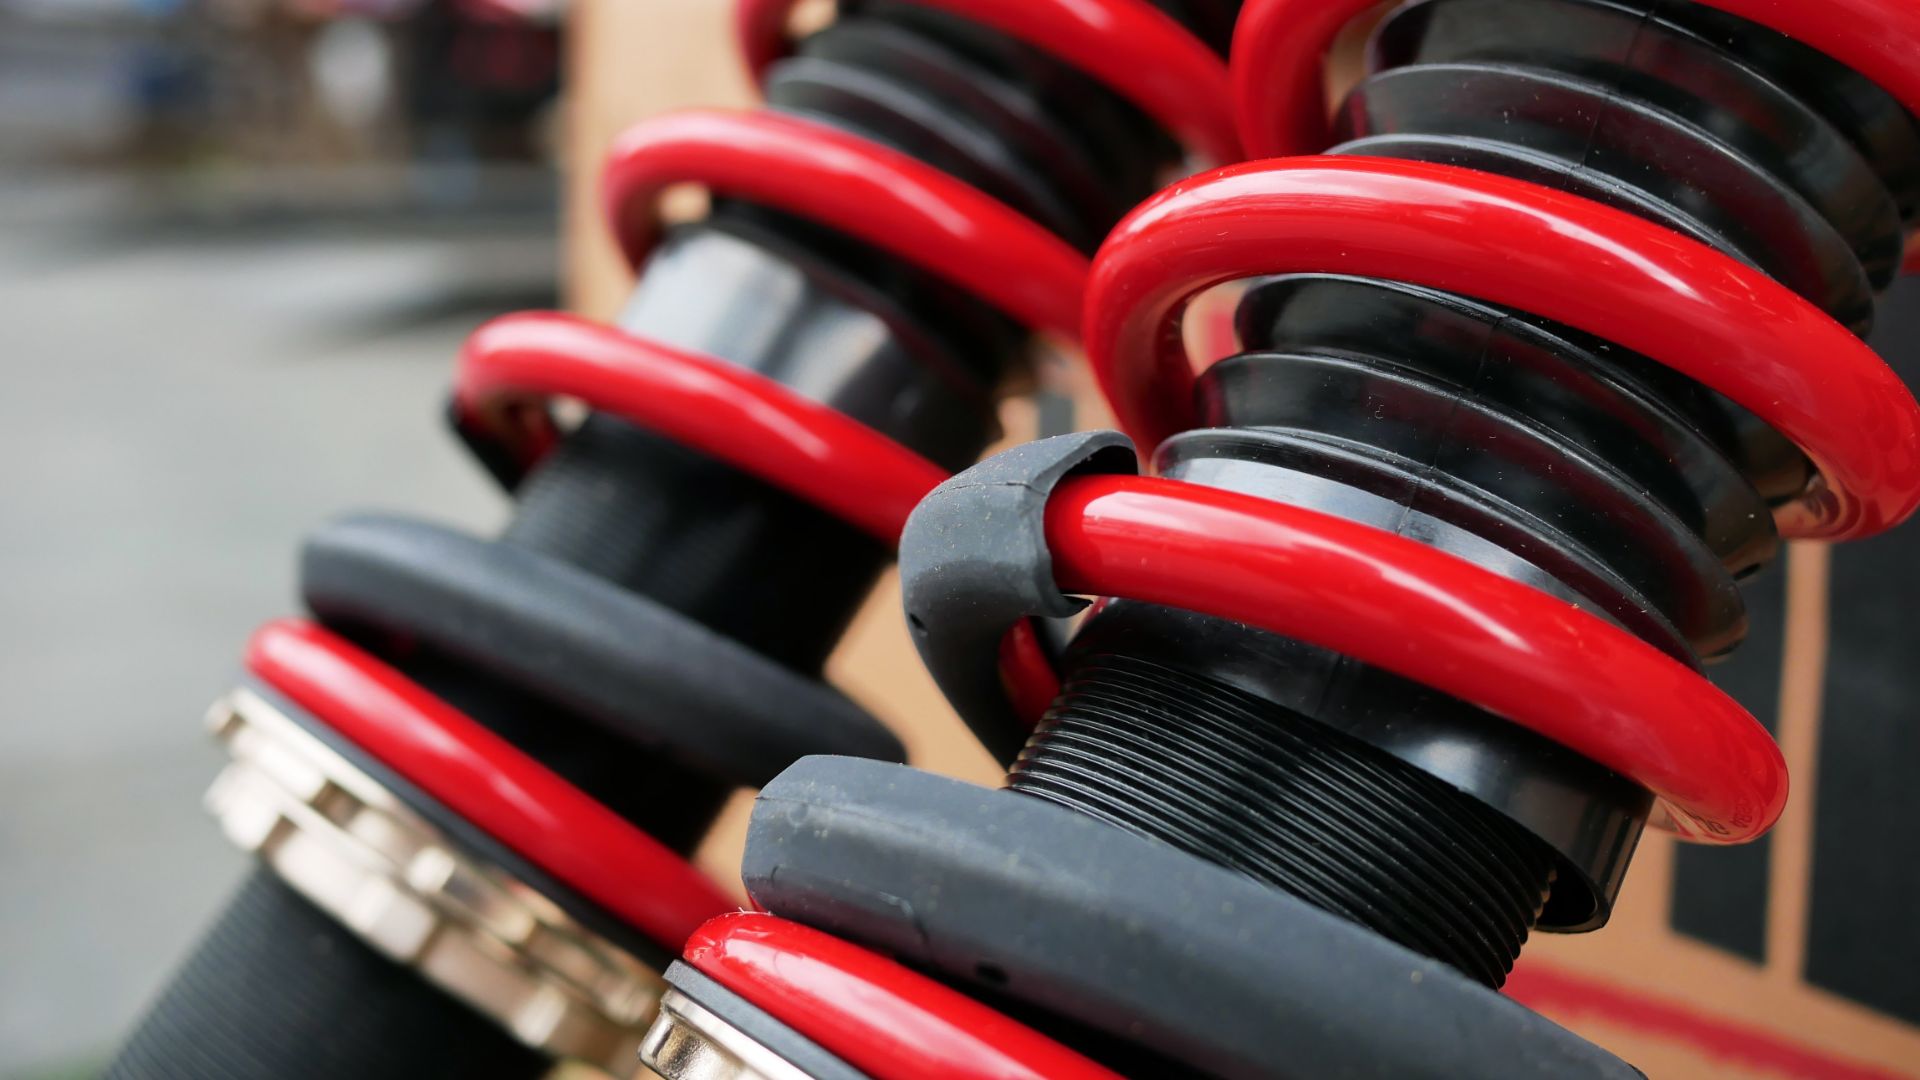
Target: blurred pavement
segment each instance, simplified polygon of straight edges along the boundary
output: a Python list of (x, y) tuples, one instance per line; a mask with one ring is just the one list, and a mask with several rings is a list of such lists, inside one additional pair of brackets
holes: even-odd
[(504, 504), (440, 422), (450, 363), (462, 334), (492, 312), (548, 303), (555, 272), (551, 218), (415, 228), (318, 222), (217, 231), (100, 228), (109, 197), (82, 186), (0, 184), (0, 616), (0, 1077), (87, 1075), (218, 906), (243, 865), (198, 808), (219, 761), (199, 722), (205, 706), (232, 681), (247, 633), (264, 618), (295, 610), (293, 573), (299, 536), (323, 517), (351, 508), (396, 508), (484, 531), (496, 528)]

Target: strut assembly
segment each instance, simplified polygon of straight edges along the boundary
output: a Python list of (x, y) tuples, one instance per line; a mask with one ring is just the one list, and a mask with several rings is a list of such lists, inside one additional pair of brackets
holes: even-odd
[[(1636, 1076), (1629, 1066), (1496, 993), (1530, 933), (1602, 927), (1647, 823), (1708, 844), (1753, 839), (1781, 813), (1786, 770), (1767, 733), (1700, 673), (1747, 633), (1739, 583), (1777, 557), (1783, 539), (1851, 540), (1895, 526), (1920, 505), (1920, 405), (1861, 341), (1920, 208), (1920, 16), (1889, 0), (1412, 0), (1372, 29), (1364, 78), (1329, 111), (1321, 60), (1362, 0), (843, 0), (828, 27), (790, 41), (791, 0), (743, 0), (739, 41), (770, 108), (659, 117), (622, 137), (605, 172), (606, 215), (640, 281), (616, 327), (533, 313), (483, 327), (459, 359), (453, 425), (518, 502), (512, 524), (491, 542), (393, 517), (350, 517), (310, 537), (301, 561), (308, 620), (270, 623), (249, 647), (247, 680), (213, 714), (235, 758), (209, 799), (230, 835), (264, 862), (117, 1060), (111, 1076), (536, 1075), (561, 1056), (627, 1075), (638, 1058), (666, 1077)], [(897, 542), (910, 630), (937, 683), (1010, 774), (998, 792), (902, 768), (893, 736), (820, 679), (821, 665)], [(1079, 341), (1121, 428), (1025, 445), (961, 472), (994, 436), (994, 395), (1021, 382), (1035, 333)], [(760, 786), (743, 874), (759, 912), (740, 914), (684, 857), (735, 786)], [(1179, 321), (1197, 295), (1238, 282), (1238, 352), (1195, 373)], [(666, 225), (659, 196), (680, 183), (711, 192), (704, 220)], [(547, 407), (558, 396), (590, 410), (567, 427)], [(1082, 618), (1063, 649), (1039, 621)], [(1151, 195), (1192, 164), (1223, 166)]]
[[(873, 763), (809, 758), (784, 773), (757, 802), (744, 874), (761, 914), (709, 923), (686, 953), (688, 965), (871, 1076), (932, 1076), (931, 1066), (835, 1012), (810, 925), (932, 974), (1127, 1075), (1633, 1075), (1619, 1062), (1494, 995), (1530, 932), (1603, 926), (1647, 821), (1699, 842), (1738, 843), (1766, 831), (1786, 800), (1784, 764), (1765, 731), (1699, 673), (1747, 632), (1738, 584), (1776, 557), (1782, 538), (1855, 539), (1899, 523), (1920, 503), (1920, 416), (1911, 395), (1861, 341), (1920, 205), (1920, 19), (1889, 4), (1624, 3), (1613, 0), (1425, 0), (1396, 7), (1371, 33), (1365, 75), (1325, 123), (1320, 60), (1338, 30), (1371, 4), (1272, 1), (1242, 11), (1232, 65), (1243, 144), (1253, 154), (1323, 153), (1226, 167), (1172, 186), (1126, 217), (1093, 261), (1083, 343), (1110, 406), (1157, 476), (1144, 479), (1120, 436), (1069, 436), (1010, 452), (948, 481), (914, 512), (901, 548), (906, 614), (929, 669), (975, 732), (1011, 769), (1002, 793)], [(1195, 374), (1178, 321), (1195, 296), (1239, 281), (1238, 353)], [(1032, 620), (1074, 615), (1100, 596), (1059, 658), (1040, 655)], [(952, 1056), (939, 1075), (1006, 1075)]]
[[(768, 96), (765, 112), (672, 114), (634, 128), (615, 147), (603, 177), (608, 219), (640, 280), (615, 328), (548, 313), (509, 316), (480, 329), (462, 351), (450, 409), (454, 428), (517, 500), (512, 521), (495, 541), (384, 515), (346, 518), (309, 537), (301, 561), (301, 593), (314, 618), (270, 623), (248, 647), (246, 683), (213, 711), (235, 760), (208, 800), (230, 835), (264, 862), (128, 1042), (111, 1076), (535, 1076), (563, 1057), (626, 1075), (664, 989), (658, 972), (704, 920), (734, 905), (685, 859), (732, 788), (761, 785), (808, 753), (900, 760), (899, 742), (820, 678), (821, 665), (887, 560), (914, 503), (996, 437), (995, 393), (1022, 380), (1034, 332), (1076, 339), (1089, 252), (1191, 152), (1224, 162), (1237, 156), (1224, 54), (1235, 11), (1219, 0), (1180, 5), (1190, 26), (1134, 0), (1001, 7), (972, 18), (923, 3), (846, 3), (835, 24), (788, 47), (781, 4), (742, 7), (741, 43)], [(658, 217), (661, 193), (683, 183), (707, 188), (713, 205), (704, 220), (669, 226)], [(567, 428), (548, 409), (555, 396), (584, 403), (587, 418)]]

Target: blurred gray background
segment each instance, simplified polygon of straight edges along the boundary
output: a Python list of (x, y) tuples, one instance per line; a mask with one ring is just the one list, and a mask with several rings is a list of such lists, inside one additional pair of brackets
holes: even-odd
[[(482, 530), (495, 528), (504, 504), (440, 419), (451, 362), (462, 335), (492, 313), (554, 303), (554, 181), (544, 150), (554, 86), (527, 83), (553, 48), (552, 26), (477, 19), (459, 6), (0, 0), (0, 548), (0, 1077), (89, 1076), (243, 869), (198, 804), (221, 759), (201, 730), (202, 710), (231, 683), (247, 633), (263, 619), (294, 610), (293, 573), (300, 534), (329, 514), (363, 506), (402, 509)], [(447, 97), (461, 75), (433, 67), (474, 26), (493, 56), (528, 60), (505, 93)]]

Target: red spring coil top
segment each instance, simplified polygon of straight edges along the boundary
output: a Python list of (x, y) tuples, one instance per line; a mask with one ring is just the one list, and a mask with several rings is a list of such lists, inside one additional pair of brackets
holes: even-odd
[(638, 266), (657, 235), (659, 194), (675, 184), (698, 184), (718, 195), (735, 196), (829, 226), (925, 269), (991, 303), (1025, 326), (1073, 338), (1078, 331), (1087, 260), (1047, 230), (973, 187), (900, 152), (820, 124), (776, 113), (694, 110), (665, 115), (634, 126), (617, 140), (603, 173), (603, 197), (610, 224), (631, 264)]
[(845, 415), (795, 394), (777, 382), (723, 361), (652, 342), (562, 313), (527, 313), (496, 319), (466, 341), (457, 368), (454, 400), (471, 422), (520, 450), (519, 459), (530, 464), (555, 438), (546, 398), (559, 394), (707, 451), (731, 465), (794, 494), (893, 545), (914, 505), (948, 475), (938, 466)]
[[(1391, 0), (1246, 0), (1235, 25), (1230, 76), (1239, 137), (1249, 159), (1317, 153), (1329, 144), (1329, 115), (1323, 60), (1336, 37), (1357, 15), (1389, 6)], [(1877, 84), (1916, 116), (1920, 114), (1920, 9), (1908, 0), (1695, 0), (1778, 31), (1844, 63)], [(1904, 271), (1920, 274), (1920, 235), (1909, 244)]]
[[(1231, 111), (1227, 68), (1212, 51), (1167, 14), (1139, 0), (914, 0), (992, 28), (1070, 63), (1130, 102), (1202, 156), (1223, 164), (1242, 157)], [(788, 52), (787, 25), (798, 0), (741, 0), (736, 9), (736, 38), (753, 76), (759, 81), (768, 66)]]
[[(1092, 366), (1120, 422), (1146, 449), (1193, 424), (1194, 370), (1176, 329), (1191, 298), (1217, 283), (1272, 273), (1330, 272), (1413, 283), (1520, 309), (1596, 334), (1661, 362), (1726, 395), (1798, 443), (1821, 477), (1778, 521), (1785, 535), (1841, 540), (1874, 534), (1907, 518), (1920, 503), (1920, 407), (1898, 378), (1853, 334), (1783, 286), (1721, 254), (1634, 216), (1543, 187), (1458, 168), (1394, 160), (1335, 156), (1228, 166), (1165, 190), (1122, 221), (1094, 260), (1084, 337)], [(1327, 647), (1442, 690), (1564, 744), (1656, 793), (1682, 836), (1718, 843), (1751, 839), (1773, 824), (1787, 796), (1784, 763), (1769, 736), (1741, 707), (1696, 673), (1624, 631), (1565, 603), (1417, 543), (1303, 508), (1168, 481), (1101, 479), (1065, 483), (1049, 507), (1047, 535), (1062, 588), (1182, 606)], [(1315, 151), (1327, 138), (1321, 57), (1337, 33), (1374, 0), (1250, 0), (1235, 31), (1234, 74), (1243, 140), (1258, 153)], [(1708, 0), (1849, 62), (1920, 112), (1920, 11), (1886, 0), (1817, 4), (1771, 0)], [(1020, 700), (1039, 700), (1047, 674), (1026, 663), (1006, 670)], [(1783, 358), (1818, 358), (1818, 377)]]
[[(1380, 0), (1246, 0), (1236, 25), (1232, 47), (1231, 79), (1239, 136), (1251, 158), (1317, 153), (1329, 144), (1323, 60), (1338, 33), (1358, 15), (1386, 5)], [(1916, 115), (1920, 113), (1920, 9), (1909, 0), (1694, 0), (1780, 32), (1843, 63), (1874, 82)]]
[[(1858, 338), (1817, 308), (1762, 273), (1695, 241), (1627, 213), (1533, 184), (1445, 165), (1358, 157), (1308, 157), (1229, 166), (1175, 185), (1150, 199), (1119, 224), (1098, 254), (1089, 290), (1085, 337), (1090, 363), (1120, 423), (1146, 449), (1193, 425), (1192, 368), (1180, 339), (1169, 332), (1188, 300), (1211, 285), (1261, 274), (1333, 272), (1422, 285), (1520, 309), (1580, 329), (1647, 356), (1720, 392), (1796, 442), (1818, 467), (1822, 480), (1779, 521), (1784, 534), (1798, 538), (1847, 539), (1871, 535), (1903, 520), (1920, 504), (1920, 408), (1897, 376)], [(1785, 358), (1817, 358), (1817, 373), (1784, 362)]]

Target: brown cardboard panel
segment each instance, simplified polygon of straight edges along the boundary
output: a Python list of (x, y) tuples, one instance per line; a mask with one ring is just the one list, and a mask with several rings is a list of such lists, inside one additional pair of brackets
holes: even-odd
[[(1727, 918), (1754, 917), (1736, 952), (1707, 942), (1698, 927), (1715, 912), (1694, 905), (1677, 920), (1695, 934), (1675, 930), (1674, 889), (1698, 872), (1677, 873), (1674, 843), (1650, 836), (1636, 861), (1612, 926), (1594, 935), (1536, 939), (1515, 978), (1513, 993), (1660, 1079), (1820, 1077), (1846, 1080), (1920, 1075), (1920, 1029), (1807, 981), (1809, 929), (1820, 917), (1813, 909), (1822, 749), (1822, 704), (1827, 697), (1828, 595), (1833, 556), (1822, 546), (1799, 545), (1790, 558), (1780, 683), (1762, 696), (1778, 704), (1772, 726), (1794, 773), (1795, 794), (1758, 871), (1745, 870), (1754, 898), (1734, 889), (1724, 903), (1745, 906)], [(749, 96), (728, 36), (731, 7), (721, 0), (580, 0), (571, 38), (568, 296), (574, 309), (600, 317), (617, 309), (631, 284), (598, 220), (597, 175), (603, 150), (624, 125), (660, 109), (691, 104), (743, 104)], [(917, 765), (989, 784), (998, 783), (999, 771), (966, 733), (924, 673), (902, 627), (896, 585), (890, 576), (874, 593), (829, 667), (829, 677), (900, 732)], [(1073, 397), (1080, 427), (1110, 422), (1081, 364), (1056, 356), (1040, 364), (1042, 385)], [(721, 880), (733, 880), (749, 798), (743, 794), (702, 852), (701, 861)], [(1225, 325), (1217, 311), (1196, 311), (1188, 333), (1197, 350), (1219, 354)], [(1033, 432), (1034, 409), (1016, 401), (1005, 409), (1010, 440)], [(1915, 851), (1897, 851), (1881, 857), (1913, 864)], [(1756, 627), (1756, 634), (1782, 633), (1777, 624)]]
[(565, 241), (567, 246), (565, 294), (570, 308), (594, 317), (608, 317), (623, 303), (632, 280), (606, 231), (599, 202), (599, 171), (607, 147), (624, 127), (643, 117), (678, 106), (741, 106), (750, 102), (750, 87), (743, 65), (730, 47), (731, 5), (723, 0), (586, 0), (574, 6), (568, 30)]

